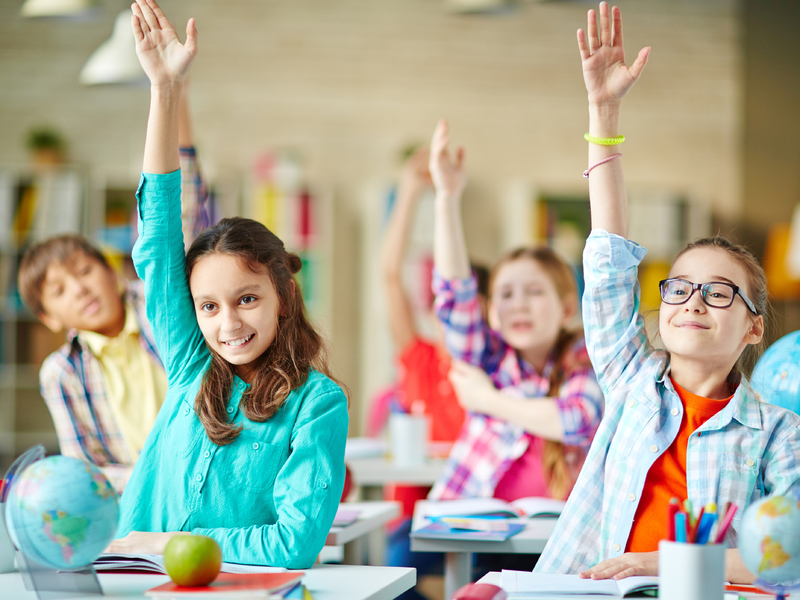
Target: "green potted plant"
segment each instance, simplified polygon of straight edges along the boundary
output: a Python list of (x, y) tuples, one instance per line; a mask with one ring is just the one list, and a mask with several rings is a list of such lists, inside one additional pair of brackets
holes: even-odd
[(27, 146), (31, 154), (34, 164), (38, 166), (55, 166), (65, 163), (66, 145), (64, 139), (58, 130), (50, 127), (38, 127), (29, 131), (27, 138)]

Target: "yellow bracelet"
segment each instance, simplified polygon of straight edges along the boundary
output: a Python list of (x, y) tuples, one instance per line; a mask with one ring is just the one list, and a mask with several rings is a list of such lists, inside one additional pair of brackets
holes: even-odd
[(625, 140), (624, 134), (617, 137), (607, 138), (600, 138), (591, 136), (588, 132), (584, 135), (584, 139), (588, 142), (599, 145), (608, 146), (622, 144)]

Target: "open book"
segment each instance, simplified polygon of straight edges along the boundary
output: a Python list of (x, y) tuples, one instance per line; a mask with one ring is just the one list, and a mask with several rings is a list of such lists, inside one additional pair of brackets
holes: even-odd
[[(164, 564), (163, 555), (147, 554), (108, 554), (103, 554), (94, 561), (93, 566), (97, 572), (118, 571), (144, 572), (148, 573), (167, 574)], [(222, 562), (221, 573), (278, 573), (287, 571), (287, 568)]]
[(529, 517), (559, 517), (565, 505), (565, 501), (542, 497), (527, 497), (508, 502), (495, 498), (474, 498), (432, 502), (426, 503), (425, 517), (433, 519), (454, 516), (495, 516), (524, 518)]
[(647, 576), (634, 576), (618, 580), (610, 579), (600, 580), (582, 579), (576, 574), (543, 574), (526, 571), (515, 571), (503, 570), (501, 576), (501, 588), (509, 594), (521, 599), (526, 598), (534, 599), (540, 596), (557, 594), (562, 595), (574, 594), (587, 595), (602, 595), (616, 597), (622, 597), (635, 593), (658, 589), (658, 578)]

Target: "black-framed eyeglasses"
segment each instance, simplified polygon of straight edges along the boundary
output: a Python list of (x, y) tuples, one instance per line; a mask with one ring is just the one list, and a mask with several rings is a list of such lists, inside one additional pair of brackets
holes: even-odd
[(684, 304), (690, 299), (694, 292), (699, 290), (703, 301), (709, 306), (717, 308), (727, 308), (732, 305), (736, 295), (739, 295), (753, 314), (759, 315), (752, 302), (738, 286), (723, 282), (694, 283), (686, 280), (673, 278), (660, 281), (659, 286), (662, 301), (668, 304), (675, 305)]

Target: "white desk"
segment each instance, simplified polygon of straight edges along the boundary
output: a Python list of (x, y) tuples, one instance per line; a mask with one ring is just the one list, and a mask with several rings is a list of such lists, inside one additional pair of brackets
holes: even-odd
[(352, 524), (342, 527), (332, 527), (326, 539), (325, 546), (334, 546), (345, 545), (345, 564), (363, 564), (361, 541), (363, 537), (369, 535), (369, 564), (378, 565), (383, 563), (385, 543), (385, 536), (382, 529), (385, 524), (400, 514), (400, 503), (387, 501), (376, 501), (374, 502), (349, 502), (340, 504), (340, 508), (359, 511), (359, 519)]
[[(608, 596), (588, 595), (564, 594), (563, 595), (541, 596), (536, 596), (537, 600), (597, 600), (600, 598), (611, 598)], [(500, 587), (501, 577), (501, 572), (489, 572), (483, 577), (479, 579), (477, 583), (491, 584)], [(775, 597), (773, 595), (753, 594), (741, 592), (737, 592), (733, 595), (754, 600), (768, 600)], [(509, 595), (509, 600), (514, 600), (515, 595)], [(728, 591), (725, 596), (731, 593)]]
[(436, 458), (429, 458), (425, 464), (415, 467), (401, 467), (394, 464), (394, 462), (384, 457), (376, 458), (355, 458), (347, 459), (347, 465), (351, 471), (354, 484), (361, 487), (380, 486), (389, 483), (395, 483), (415, 485), (431, 485), (436, 481), (444, 466), (446, 459)]
[[(317, 600), (392, 600), (416, 584), (416, 574), (414, 568), (335, 565), (316, 565), (307, 571), (302, 581)], [(100, 574), (99, 579), (106, 598), (135, 598), (142, 597), (145, 590), (169, 581), (168, 576), (158, 575), (126, 574)], [(0, 588), (3, 598), (18, 600), (36, 600), (36, 593), (25, 590), (21, 575), (17, 572), (0, 575)], [(97, 600), (97, 596), (73, 597), (71, 600)]]
[[(449, 599), (461, 587), (470, 582), (472, 559), (472, 553), (512, 553), (541, 554), (556, 525), (557, 519), (551, 518), (541, 519), (511, 519), (511, 521), (526, 523), (525, 529), (503, 542), (475, 541), (461, 541), (411, 538), (411, 550), (421, 552), (445, 552), (445, 598)], [(412, 525), (412, 531), (425, 526), (430, 522), (423, 516), (429, 501), (420, 501), (416, 503)]]

